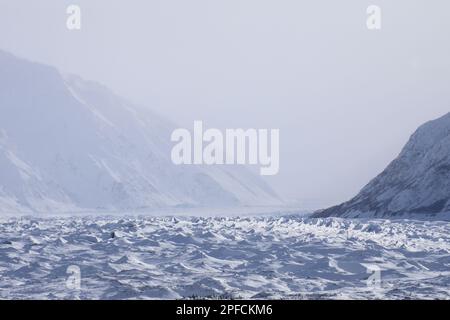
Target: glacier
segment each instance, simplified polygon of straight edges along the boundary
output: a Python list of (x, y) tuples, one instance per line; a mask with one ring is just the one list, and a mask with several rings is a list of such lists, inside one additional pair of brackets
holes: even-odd
[[(450, 225), (444, 221), (428, 221), (373, 219), (309, 218), (296, 215), (278, 216), (222, 216), (218, 217), (182, 216), (95, 216), (77, 217), (0, 217), (0, 299), (268, 299), (450, 299)], [(76, 288), (66, 285), (71, 276), (70, 270), (79, 270), (80, 286)], [(379, 282), (373, 283), (368, 280), (379, 270)]]
[[(279, 196), (257, 175), (244, 166), (176, 166), (170, 160), (170, 134), (178, 126), (149, 110), (120, 97), (102, 85), (63, 73), (52, 67), (28, 61), (0, 50), (0, 299), (375, 299), (450, 299), (450, 226), (443, 218), (449, 217), (450, 114), (426, 124), (417, 130), (399, 156), (352, 200), (339, 206), (308, 215), (297, 212), (288, 213)], [(68, 282), (74, 269), (79, 271), (80, 286), (75, 288)]]

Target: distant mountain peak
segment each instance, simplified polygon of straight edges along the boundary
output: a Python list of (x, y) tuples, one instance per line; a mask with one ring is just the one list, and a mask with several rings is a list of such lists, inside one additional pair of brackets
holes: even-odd
[(146, 210), (165, 207), (202, 206), (278, 205), (282, 203), (273, 191), (258, 177), (242, 167), (200, 167), (188, 166), (182, 167), (172, 164), (170, 157), (170, 133), (175, 127), (171, 122), (159, 116), (146, 108), (137, 106), (114, 94), (106, 87), (94, 82), (86, 81), (75, 75), (62, 75), (57, 69), (17, 58), (0, 50), (0, 212), (53, 212)]

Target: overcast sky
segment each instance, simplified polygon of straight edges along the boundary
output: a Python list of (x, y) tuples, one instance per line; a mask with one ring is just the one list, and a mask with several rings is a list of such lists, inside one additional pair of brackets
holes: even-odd
[[(278, 192), (287, 198), (323, 206), (349, 199), (398, 154), (412, 132), (422, 123), (450, 111), (450, 2), (446, 0), (370, 0), (317, 0), (313, 1), (283, 0), (45, 0), (0, 0), (0, 48), (25, 58), (53, 65), (63, 71), (77, 74), (87, 79), (99, 81), (131, 100), (149, 107), (185, 127), (191, 128), (194, 120), (203, 120), (206, 127), (231, 128), (279, 128), (281, 142), (280, 173), (268, 180)], [(80, 5), (82, 12), (82, 30), (69, 32), (66, 27), (66, 7), (70, 4)], [(377, 32), (366, 28), (366, 9), (372, 3), (382, 8), (382, 28)]]

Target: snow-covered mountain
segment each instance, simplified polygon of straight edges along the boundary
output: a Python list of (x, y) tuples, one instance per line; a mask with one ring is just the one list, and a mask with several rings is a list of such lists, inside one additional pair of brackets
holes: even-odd
[(366, 186), (361, 191), (356, 197), (349, 201), (337, 206), (317, 212), (315, 216), (319, 217), (338, 216), (346, 217), (371, 216), (397, 216), (414, 214), (419, 215), (429, 214), (434, 215), (442, 215), (450, 212), (450, 112), (441, 118), (425, 123), (414, 133), (398, 157), (379, 175)]
[(230, 166), (177, 166), (171, 163), (170, 154), (171, 147), (170, 134), (176, 126), (145, 108), (136, 106), (96, 83), (85, 81), (76, 76), (65, 76), (54, 68), (20, 59), (8, 53), (0, 51), (0, 212), (63, 212), (109, 210), (143, 210), (150, 208), (178, 206), (213, 206), (266, 205), (280, 204), (278, 197), (262, 180), (244, 167)]

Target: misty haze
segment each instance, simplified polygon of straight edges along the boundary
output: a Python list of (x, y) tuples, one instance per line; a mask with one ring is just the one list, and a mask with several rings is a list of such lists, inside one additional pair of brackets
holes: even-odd
[(0, 299), (424, 299), (450, 299), (450, 225), (450, 60), (448, 1), (378, 0), (376, 4), (353, 0), (304, 3), (295, 0), (159, 1), (88, 0), (54, 1), (0, 0)]

